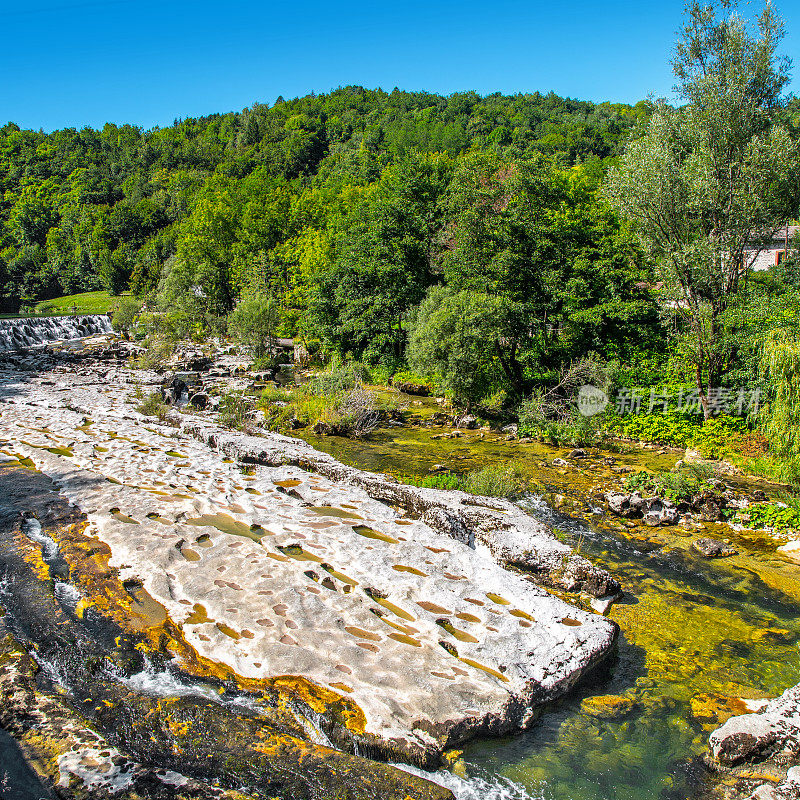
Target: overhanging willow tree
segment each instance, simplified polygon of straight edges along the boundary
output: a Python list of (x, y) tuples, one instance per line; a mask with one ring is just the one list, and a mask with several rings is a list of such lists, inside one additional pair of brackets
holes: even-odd
[(796, 152), (788, 133), (778, 122), (791, 63), (776, 50), (784, 34), (783, 22), (768, 2), (753, 25), (737, 14), (735, 0), (717, 0), (709, 5), (691, 4), (687, 9), (687, 19), (671, 63), (678, 82), (674, 90), (686, 104), (676, 110), (663, 101), (658, 102), (644, 134), (629, 144), (618, 167), (610, 170), (605, 190), (619, 212), (631, 220), (645, 248), (663, 269), (666, 286), (670, 289), (675, 308), (686, 314), (690, 328), (697, 389), (707, 419), (710, 413), (709, 388), (718, 386), (726, 368), (727, 352), (720, 322), (746, 271), (745, 250), (761, 248), (796, 212), (796, 195), (791, 184)]

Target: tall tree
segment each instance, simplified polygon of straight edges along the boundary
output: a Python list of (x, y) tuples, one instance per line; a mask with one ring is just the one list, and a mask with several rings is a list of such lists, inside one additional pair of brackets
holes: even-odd
[(619, 211), (632, 220), (645, 247), (662, 267), (676, 307), (685, 311), (691, 333), (697, 389), (707, 418), (710, 412), (708, 389), (718, 385), (725, 371), (728, 351), (719, 322), (746, 273), (745, 250), (770, 240), (774, 232), (797, 212), (789, 182), (796, 153), (787, 131), (777, 122), (789, 73), (789, 61), (777, 53), (784, 31), (782, 22), (768, 1), (756, 21), (748, 22), (737, 13), (737, 0), (715, 0), (705, 6), (695, 2), (688, 7), (686, 24), (677, 43), (672, 64), (677, 81), (675, 91), (686, 104), (677, 110), (659, 101), (643, 136), (630, 143), (618, 168), (610, 170), (607, 191)]

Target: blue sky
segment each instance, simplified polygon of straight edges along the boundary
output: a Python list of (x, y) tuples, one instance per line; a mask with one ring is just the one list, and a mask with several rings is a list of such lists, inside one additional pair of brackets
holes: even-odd
[[(128, 122), (146, 127), (171, 124), (174, 118), (237, 110), (256, 102), (272, 102), (280, 95), (288, 98), (350, 84), (448, 93), (472, 88), (481, 93), (548, 91), (581, 99), (634, 102), (651, 94), (668, 95), (673, 82), (668, 62), (683, 13), (683, 0), (656, 0), (591, 2), (584, 0), (555, 2), (496, 0), (365, 2), (361, 0), (339, 3), (299, 0), (290, 3), (244, 0), (160, 0), (0, 0), (0, 123), (10, 119), (25, 127), (46, 129)], [(776, 0), (789, 32), (783, 50), (800, 62), (800, 0)]]

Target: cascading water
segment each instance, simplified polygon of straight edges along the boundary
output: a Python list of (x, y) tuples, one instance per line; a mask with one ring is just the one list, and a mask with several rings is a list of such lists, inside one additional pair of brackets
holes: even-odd
[(68, 316), (60, 316), (33, 318), (5, 319), (0, 320), (0, 351), (16, 350), (58, 341), (74, 340), (90, 336), (112, 333), (110, 318), (106, 315), (98, 314), (96, 315)]

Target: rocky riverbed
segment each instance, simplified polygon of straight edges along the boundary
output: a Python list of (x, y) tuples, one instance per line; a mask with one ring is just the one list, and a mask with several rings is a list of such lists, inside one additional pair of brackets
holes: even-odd
[(345, 465), (297, 440), (270, 434), (252, 438), (222, 430), (207, 415), (179, 415), (161, 422), (138, 413), (136, 394), (161, 384), (158, 376), (127, 369), (119, 345), (95, 353), (9, 357), (0, 376), (0, 479), (3, 483), (2, 557), (4, 625), (0, 672), (6, 702), (0, 722), (16, 735), (31, 763), (61, 796), (445, 797), (448, 789), (368, 758), (435, 768), (446, 750), (477, 736), (508, 734), (530, 726), (537, 708), (568, 691), (611, 652), (617, 633), (616, 624), (555, 597), (541, 585), (603, 597), (620, 589), (614, 578), (555, 538), (549, 528), (508, 503), (451, 492), (416, 489)]

